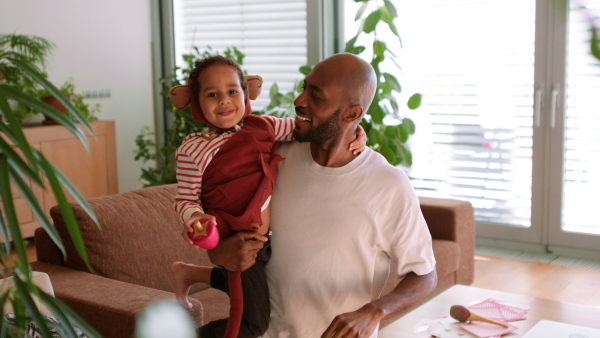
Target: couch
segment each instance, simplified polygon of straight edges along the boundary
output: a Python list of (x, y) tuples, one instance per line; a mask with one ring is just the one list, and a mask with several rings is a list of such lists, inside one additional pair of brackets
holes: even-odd
[[(66, 259), (45, 230), (41, 228), (36, 229), (34, 240), (38, 260), (32, 263), (33, 270), (48, 273), (56, 297), (62, 300), (105, 337), (130, 337), (134, 335), (136, 315), (150, 304), (165, 299), (173, 299), (170, 269), (172, 262), (179, 261), (204, 265), (210, 264), (206, 251), (189, 247), (181, 238), (181, 227), (173, 210), (173, 198), (177, 187), (173, 184), (146, 188), (114, 195), (88, 199), (99, 220), (100, 229), (76, 203), (71, 204), (82, 235), (93, 272), (89, 271), (69, 239), (68, 232), (58, 207), (51, 208), (50, 214), (57, 230), (65, 245)], [(474, 218), (472, 206), (469, 202), (447, 199), (421, 198), (421, 208), (431, 232), (439, 279), (435, 294), (455, 284), (470, 284), (473, 280), (474, 270)], [(199, 326), (210, 321), (228, 316), (229, 302), (227, 295), (202, 284), (192, 286), (189, 298), (194, 307), (189, 311), (195, 325)], [(391, 275), (383, 292), (389, 292), (399, 281)]]

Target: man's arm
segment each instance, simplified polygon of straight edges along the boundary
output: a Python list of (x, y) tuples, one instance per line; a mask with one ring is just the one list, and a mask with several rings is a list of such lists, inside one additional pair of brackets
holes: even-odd
[(346, 313), (336, 316), (321, 338), (340, 337), (345, 337), (349, 338), (358, 337), (369, 337), (382, 320), (394, 316), (401, 316), (407, 313), (423, 300), (428, 294), (434, 290), (437, 284), (437, 274), (435, 269), (426, 275), (419, 276), (411, 272), (402, 279), (395, 289), (391, 292), (353, 312)]
[(230, 236), (220, 240), (216, 247), (208, 251), (209, 258), (213, 264), (221, 266), (230, 271), (242, 271), (246, 270), (255, 264), (258, 251), (263, 247), (263, 243), (269, 240), (257, 232), (247, 231), (242, 231), (233, 234)]

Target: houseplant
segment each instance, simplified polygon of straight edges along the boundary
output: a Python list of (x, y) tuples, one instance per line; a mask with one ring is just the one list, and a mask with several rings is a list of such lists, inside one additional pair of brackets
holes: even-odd
[[(77, 137), (89, 151), (89, 147), (84, 131), (93, 132), (86, 119), (61, 92), (58, 88), (48, 81), (40, 67), (42, 63), (35, 46), (44, 39), (37, 37), (12, 34), (1, 38), (5, 43), (0, 50), (0, 71), (5, 75), (0, 81), (0, 114), (4, 118), (0, 123), (0, 197), (1, 201), (0, 220), (0, 235), (4, 242), (0, 246), (0, 260), (2, 277), (13, 275), (15, 284), (0, 296), (0, 311), (8, 301), (12, 304), (15, 317), (14, 324), (7, 321), (3, 312), (0, 328), (0, 336), (24, 336), (26, 325), (30, 322), (35, 323), (42, 336), (51, 338), (50, 325), (63, 337), (76, 337), (75, 327), (79, 327), (88, 337), (98, 337), (98, 333), (80, 318), (62, 302), (41, 291), (32, 281), (31, 268), (28, 262), (25, 246), (17, 218), (11, 185), (17, 188), (41, 224), (51, 237), (56, 245), (65, 253), (64, 245), (57, 232), (34, 195), (28, 181), (44, 189), (52, 192), (67, 223), (70, 236), (80, 255), (90, 268), (87, 258), (83, 241), (72, 212), (66, 199), (65, 190), (97, 221), (93, 212), (82, 196), (62, 173), (25, 139), (19, 117), (19, 112), (13, 110), (7, 100), (13, 100), (33, 111), (52, 117)], [(19, 77), (27, 77), (34, 86), (41, 86), (61, 102), (78, 123), (67, 117), (52, 107), (41, 102), (34, 93), (20, 85)], [(53, 323), (46, 317), (42, 315), (32, 301), (34, 295), (51, 310), (58, 319), (58, 323)], [(13, 247), (17, 257), (9, 263), (10, 254)], [(14, 48), (16, 41), (22, 47)], [(51, 46), (47, 41), (41, 45)]]
[[(99, 104), (90, 105), (90, 104), (84, 102), (84, 96), (76, 91), (76, 88), (72, 78), (69, 78), (59, 89), (61, 93), (71, 101), (71, 102), (88, 122), (93, 122), (98, 119), (96, 115), (99, 110)], [(37, 95), (41, 100), (67, 115), (69, 117), (74, 120), (76, 120), (61, 103), (45, 89), (42, 89), (38, 91)], [(59, 123), (47, 115), (46, 118), (43, 122), (43, 124), (55, 124)]]

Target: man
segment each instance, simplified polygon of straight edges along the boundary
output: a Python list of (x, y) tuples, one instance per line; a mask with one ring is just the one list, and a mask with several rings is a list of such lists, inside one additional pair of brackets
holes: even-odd
[[(346, 146), (356, 136), (355, 130), (371, 103), (376, 89), (376, 80), (373, 68), (365, 61), (351, 54), (337, 54), (320, 62), (305, 79), (303, 92), (295, 101), (297, 115), (294, 136), (297, 142), (282, 147), (279, 152), (285, 159), (280, 165), (280, 172), (274, 188), (271, 203), (272, 257), (266, 268), (271, 304), (271, 319), (265, 337), (375, 337), (380, 320), (405, 313), (436, 287), (437, 278), (430, 236), (415, 193), (403, 171), (388, 164), (383, 157), (368, 148), (361, 154), (353, 155)], [(238, 233), (225, 239), (209, 253), (212, 262), (231, 270), (243, 270), (252, 265), (257, 251), (267, 239), (255, 233)], [(387, 278), (391, 258), (398, 262), (393, 272), (404, 279), (389, 295), (380, 295)]]

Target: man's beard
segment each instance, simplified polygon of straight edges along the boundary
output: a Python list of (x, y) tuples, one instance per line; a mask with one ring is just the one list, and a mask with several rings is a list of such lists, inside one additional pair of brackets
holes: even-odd
[(339, 108), (326, 120), (317, 126), (316, 127), (312, 127), (305, 133), (301, 135), (294, 130), (293, 132), (294, 140), (300, 142), (308, 142), (323, 143), (328, 141), (335, 137), (338, 133), (340, 129), (339, 115), (341, 112), (341, 108)]

